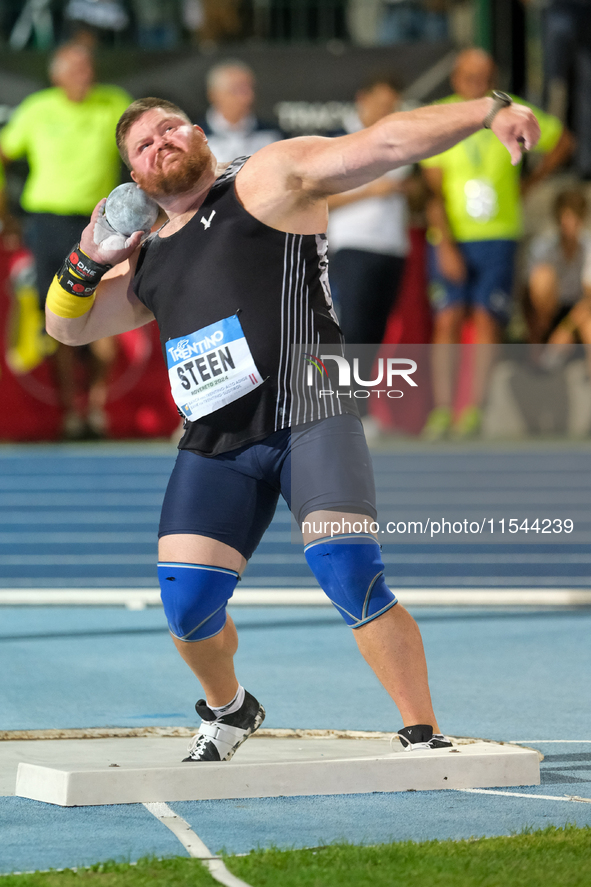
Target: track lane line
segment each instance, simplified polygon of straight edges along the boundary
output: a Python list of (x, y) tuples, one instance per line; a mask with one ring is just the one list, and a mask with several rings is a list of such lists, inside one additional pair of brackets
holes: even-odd
[(494, 790), (474, 788), (467, 788), (465, 789), (453, 789), (451, 790), (466, 793), (470, 793), (490, 795), (496, 795), (532, 799), (540, 799), (553, 801), (568, 802), (591, 803), (591, 798), (584, 798), (577, 796), (552, 796), (524, 793), (510, 792), (499, 790)]
[(208, 870), (214, 879), (227, 887), (251, 887), (246, 882), (236, 877), (228, 870), (220, 857), (213, 854), (185, 820), (176, 814), (165, 802), (146, 802), (142, 805), (174, 834), (192, 858), (199, 859)]

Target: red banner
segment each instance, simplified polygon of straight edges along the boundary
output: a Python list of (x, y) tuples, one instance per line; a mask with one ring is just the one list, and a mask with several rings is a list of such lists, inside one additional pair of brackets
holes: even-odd
[[(37, 306), (37, 298), (32, 283), (32, 256), (21, 247), (9, 248), (0, 241), (0, 441), (52, 441), (60, 439), (63, 417), (55, 381), (55, 366), (50, 353), (53, 344), (43, 332), (43, 318)], [(167, 374), (161, 352), (156, 324), (152, 323), (117, 337), (117, 356), (109, 374), (106, 407), (108, 438), (137, 438), (169, 437), (179, 425), (180, 419), (170, 394)], [(77, 361), (76, 376), (80, 392), (78, 405), (84, 410), (84, 390), (87, 386), (87, 369), (82, 351), (81, 360)]]

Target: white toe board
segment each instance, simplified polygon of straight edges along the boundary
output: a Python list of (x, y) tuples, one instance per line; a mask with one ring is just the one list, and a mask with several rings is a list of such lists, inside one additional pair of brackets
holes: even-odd
[[(229, 763), (178, 763), (184, 753), (185, 741), (171, 738), (151, 739), (67, 740), (55, 743), (34, 743), (40, 747), (18, 764), (15, 795), (63, 806), (79, 806), (145, 802), (340, 794), (524, 785), (534, 785), (540, 782), (538, 753), (533, 750), (482, 741), (460, 744), (454, 749), (404, 752), (397, 741), (391, 745), (386, 739), (340, 739), (262, 738), (252, 737)], [(43, 746), (55, 746), (44, 755)]]

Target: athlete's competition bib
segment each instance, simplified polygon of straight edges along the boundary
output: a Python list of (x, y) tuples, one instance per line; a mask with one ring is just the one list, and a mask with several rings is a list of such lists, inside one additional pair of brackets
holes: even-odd
[(263, 380), (257, 369), (237, 315), (233, 315), (186, 336), (169, 340), (166, 344), (167, 363), (172, 394), (179, 409), (190, 421), (194, 421), (231, 403), (262, 384)]

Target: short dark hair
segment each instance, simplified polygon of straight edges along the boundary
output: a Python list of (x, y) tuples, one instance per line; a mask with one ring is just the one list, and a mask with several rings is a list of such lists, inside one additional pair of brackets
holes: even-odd
[(582, 190), (574, 189), (570, 189), (559, 192), (555, 199), (553, 208), (556, 221), (559, 221), (561, 213), (566, 209), (569, 209), (577, 215), (580, 219), (584, 219), (587, 213), (588, 205), (586, 197)]
[(187, 114), (179, 107), (175, 104), (167, 100), (154, 97), (146, 97), (135, 101), (128, 107), (118, 121), (116, 129), (116, 143), (122, 159), (126, 166), (131, 169), (131, 165), (128, 154), (125, 142), (131, 126), (145, 113), (150, 110), (157, 108), (161, 108), (165, 111), (176, 114), (182, 117), (189, 123), (192, 123)]

